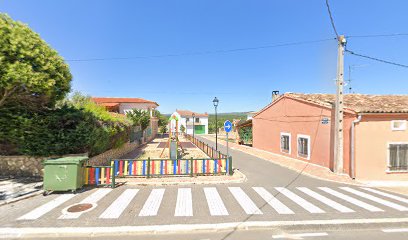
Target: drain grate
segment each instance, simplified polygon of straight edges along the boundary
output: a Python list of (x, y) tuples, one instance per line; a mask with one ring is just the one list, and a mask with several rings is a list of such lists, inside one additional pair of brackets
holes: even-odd
[(89, 209), (93, 207), (93, 205), (89, 203), (83, 203), (81, 204), (77, 204), (72, 206), (67, 209), (67, 212), (73, 212), (71, 213), (77, 212), (81, 212)]

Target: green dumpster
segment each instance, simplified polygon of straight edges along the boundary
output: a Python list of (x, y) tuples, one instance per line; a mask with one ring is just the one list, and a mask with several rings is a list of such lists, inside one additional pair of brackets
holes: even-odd
[(44, 172), (43, 187), (45, 191), (45, 194), (47, 194), (51, 191), (70, 191), (74, 192), (78, 189), (83, 187), (84, 181), (84, 170), (88, 157), (63, 157), (65, 158), (53, 159), (48, 159), (43, 162), (44, 168)]

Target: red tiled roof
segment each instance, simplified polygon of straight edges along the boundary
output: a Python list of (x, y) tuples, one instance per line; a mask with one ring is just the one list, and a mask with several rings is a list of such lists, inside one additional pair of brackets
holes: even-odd
[[(376, 95), (354, 94), (344, 94), (344, 107), (350, 109), (358, 113), (408, 113), (408, 95)], [(287, 96), (300, 99), (307, 101), (325, 106), (331, 107), (335, 101), (335, 94), (306, 94), (292, 93), (288, 93), (284, 95)]]
[(108, 107), (114, 107), (119, 105), (119, 103), (97, 103), (100, 105)]
[(92, 100), (96, 103), (100, 104), (105, 103), (151, 103), (156, 105), (159, 106), (156, 102), (140, 98), (130, 98), (104, 97), (92, 97)]
[(192, 117), (193, 112), (195, 115), (195, 117), (208, 117), (208, 113), (198, 113), (187, 110), (176, 110), (176, 111), (180, 116), (185, 117)]

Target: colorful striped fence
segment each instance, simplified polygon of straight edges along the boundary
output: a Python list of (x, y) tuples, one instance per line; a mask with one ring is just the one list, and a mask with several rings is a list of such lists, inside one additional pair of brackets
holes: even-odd
[(221, 152), (216, 150), (212, 147), (200, 140), (196, 138), (194, 138), (190, 135), (185, 134), (185, 137), (189, 140), (204, 152), (211, 158), (227, 158), (229, 157), (225, 154), (221, 153)]
[(177, 176), (188, 175), (192, 176), (207, 175), (223, 175), (230, 174), (230, 171), (232, 162), (232, 158), (204, 159), (180, 159), (176, 160), (166, 159), (151, 159), (149, 158), (144, 160), (134, 159), (119, 159), (111, 160), (111, 174), (121, 177), (130, 176), (146, 177), (173, 176)]
[(84, 169), (85, 173), (84, 174), (84, 181), (85, 185), (106, 186), (111, 186), (113, 189), (115, 186), (115, 175), (112, 174), (112, 167), (110, 166), (86, 166)]

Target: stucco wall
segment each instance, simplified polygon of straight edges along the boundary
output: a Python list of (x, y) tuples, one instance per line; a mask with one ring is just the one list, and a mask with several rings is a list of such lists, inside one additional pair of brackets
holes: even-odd
[(391, 131), (391, 120), (408, 120), (408, 114), (404, 115), (395, 115), (391, 116), (377, 115), (364, 115), (360, 123), (357, 124), (355, 128), (356, 134), (355, 138), (356, 142), (355, 156), (356, 164), (356, 179), (362, 180), (391, 181), (408, 181), (408, 173), (395, 173), (387, 172), (388, 148), (388, 142), (408, 142), (408, 130), (402, 131)]
[(119, 108), (119, 113), (124, 114), (126, 110), (130, 110), (134, 109), (134, 108), (143, 110), (152, 109), (157, 107), (158, 106), (152, 103), (120, 103)]
[[(208, 134), (208, 117), (196, 117), (199, 118), (199, 123), (194, 124), (196, 125), (204, 125), (205, 127), (205, 134)], [(189, 117), (189, 121), (187, 123), (187, 129), (186, 133), (188, 134), (192, 134), (193, 133), (193, 129), (192, 124), (193, 118), (191, 117)], [(180, 119), (178, 122), (179, 126), (179, 130), (182, 124), (184, 127), (186, 124), (186, 118), (184, 117), (180, 117)]]
[[(253, 147), (305, 161), (325, 167), (333, 169), (333, 144), (331, 136), (334, 129), (333, 109), (326, 108), (296, 100), (288, 98), (281, 98), (270, 107), (253, 118)], [(352, 115), (347, 114), (344, 121), (344, 164), (345, 172), (349, 174), (350, 163), (349, 146), (349, 141), (351, 121), (354, 119)], [(305, 135), (310, 136), (310, 159), (308, 160), (297, 155), (297, 135)], [(282, 132), (291, 134), (290, 153), (281, 152), (280, 145), (280, 137)], [(330, 122), (326, 124), (321, 123), (323, 117), (329, 118)]]

